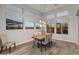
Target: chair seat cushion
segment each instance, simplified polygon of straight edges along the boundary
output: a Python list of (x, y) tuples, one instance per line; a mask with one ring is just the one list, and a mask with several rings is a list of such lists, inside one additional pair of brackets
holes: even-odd
[[(48, 44), (48, 42), (42, 42), (43, 46), (44, 45)], [(41, 44), (41, 42), (37, 42), (40, 44)]]

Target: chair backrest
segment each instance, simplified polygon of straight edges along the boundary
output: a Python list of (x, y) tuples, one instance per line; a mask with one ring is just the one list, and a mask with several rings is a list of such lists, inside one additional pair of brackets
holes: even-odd
[(50, 34), (49, 37), (49, 41), (52, 40), (52, 34)]
[(38, 33), (34, 33), (33, 36), (42, 36), (42, 32), (36, 32)]
[(1, 40), (1, 44), (5, 44), (5, 43), (9, 42), (6, 34), (1, 34), (3, 35), (0, 35)]
[(38, 36), (38, 33), (34, 33), (33, 36)]
[(42, 34), (42, 32), (38, 32), (38, 35), (41, 36)]
[(45, 40), (45, 42), (48, 42), (49, 40), (49, 35), (46, 35)]

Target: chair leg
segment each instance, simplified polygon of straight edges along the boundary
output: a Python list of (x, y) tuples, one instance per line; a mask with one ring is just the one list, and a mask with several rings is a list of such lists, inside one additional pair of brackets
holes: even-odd
[(51, 44), (52, 46), (52, 42), (51, 40)]
[(46, 52), (47, 48), (45, 45), (45, 50)]
[(3, 50), (3, 46), (1, 46), (1, 50), (0, 52), (1, 54)]
[(35, 40), (33, 43), (33, 49), (35, 46)]
[(37, 45), (38, 43), (38, 48), (40, 48), (40, 44), (38, 42)]
[(16, 48), (16, 43), (14, 43), (14, 48)]
[(11, 45), (9, 48), (9, 53), (11, 53)]
[(56, 42), (54, 42), (51, 44), (55, 47), (56, 46)]
[(53, 45), (51, 40), (48, 45), (50, 47)]
[(41, 53), (42, 51), (42, 40), (41, 42)]
[(50, 41), (47, 46), (49, 49), (50, 47)]
[(7, 45), (5, 49), (6, 51), (7, 49)]

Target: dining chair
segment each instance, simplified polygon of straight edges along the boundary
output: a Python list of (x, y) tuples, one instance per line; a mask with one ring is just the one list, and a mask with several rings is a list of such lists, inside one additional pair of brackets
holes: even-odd
[(56, 46), (56, 42), (55, 42), (53, 38), (52, 40), (52, 32), (49, 37), (49, 44), (50, 48), (51, 46), (55, 47)]
[(4, 47), (6, 50), (9, 49), (9, 53), (11, 53), (11, 49), (14, 45), (14, 48), (16, 48), (16, 45), (14, 41), (9, 41), (6, 34), (1, 34), (3, 35), (0, 35), (1, 47), (1, 51), (2, 53)]
[(36, 46), (38, 46), (39, 49), (38, 42), (40, 42), (34, 39), (33, 42), (33, 48)]
[(42, 45), (41, 42), (39, 42), (39, 46), (40, 44), (42, 48), (43, 46), (45, 48), (45, 52), (49, 46), (49, 35), (46, 35), (45, 39), (46, 40), (42, 41)]

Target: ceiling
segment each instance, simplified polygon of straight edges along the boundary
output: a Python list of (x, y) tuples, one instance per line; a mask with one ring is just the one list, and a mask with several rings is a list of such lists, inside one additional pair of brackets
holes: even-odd
[(52, 10), (66, 5), (67, 4), (29, 4), (28, 6), (41, 12), (47, 12)]

